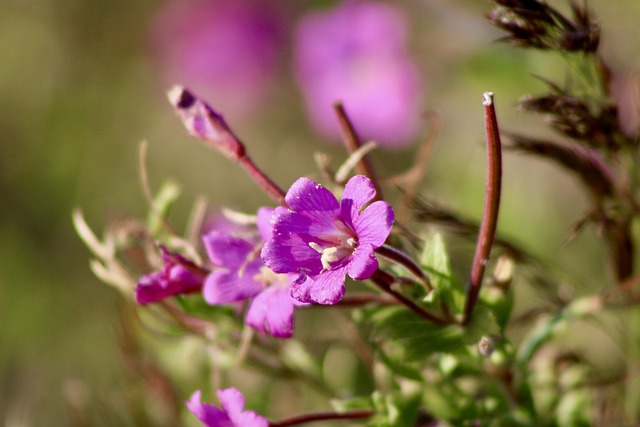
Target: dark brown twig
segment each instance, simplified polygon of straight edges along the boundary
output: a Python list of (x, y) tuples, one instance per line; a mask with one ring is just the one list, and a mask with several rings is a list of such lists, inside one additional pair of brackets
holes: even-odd
[(269, 421), (269, 427), (286, 427), (320, 421), (331, 420), (350, 420), (370, 418), (374, 413), (372, 410), (364, 409), (360, 410), (355, 410), (339, 413), (341, 412), (332, 412), (332, 411), (304, 414), (277, 421)]

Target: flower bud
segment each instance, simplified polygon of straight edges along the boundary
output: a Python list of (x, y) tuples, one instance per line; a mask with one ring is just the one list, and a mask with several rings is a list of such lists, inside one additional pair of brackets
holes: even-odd
[(203, 100), (198, 97), (185, 87), (177, 85), (168, 91), (167, 95), (170, 102), (182, 120), (185, 127), (190, 134), (206, 142), (214, 148), (220, 151), (226, 156), (235, 160), (242, 158), (245, 154), (245, 149), (243, 145), (233, 133), (226, 123), (223, 117)]

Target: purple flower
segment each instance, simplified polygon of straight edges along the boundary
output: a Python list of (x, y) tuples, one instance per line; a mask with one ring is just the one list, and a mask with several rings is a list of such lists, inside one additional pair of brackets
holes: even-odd
[(170, 252), (163, 246), (160, 246), (164, 263), (164, 267), (160, 271), (145, 275), (141, 277), (136, 287), (135, 292), (136, 301), (140, 304), (147, 304), (159, 301), (168, 297), (183, 294), (199, 292), (202, 288), (204, 279), (206, 277), (207, 271), (197, 266), (197, 265), (178, 254)]
[(324, 135), (336, 139), (340, 138), (340, 130), (332, 105), (337, 100), (343, 101), (346, 110), (363, 137), (374, 139), (384, 146), (391, 148), (407, 145), (416, 135), (420, 119), (419, 109), (422, 92), (420, 75), (412, 59), (406, 51), (406, 23), (399, 11), (391, 4), (369, 1), (346, 1), (334, 9), (310, 14), (300, 22), (296, 33), (295, 54), (297, 79), (304, 93), (307, 109), (312, 125)]
[(277, 5), (267, 0), (235, 0), (231, 1), (217, 0), (200, 1), (194, 0), (173, 0), (166, 3), (154, 19), (151, 30), (151, 47), (165, 86), (179, 81), (191, 87), (206, 98), (216, 99), (216, 104), (234, 121), (244, 117), (264, 101), (275, 80), (284, 32), (283, 23)]
[(268, 427), (268, 420), (252, 411), (243, 411), (245, 400), (242, 394), (236, 388), (228, 388), (223, 390), (218, 391), (217, 395), (221, 403), (222, 409), (221, 409), (210, 404), (202, 403), (200, 391), (196, 391), (186, 403), (189, 410), (207, 427)]
[[(281, 275), (277, 275), (268, 269), (259, 256), (260, 239), (245, 235), (241, 237), (228, 233), (217, 231), (211, 231), (203, 237), (206, 250), (213, 265), (219, 267), (208, 275), (205, 281), (203, 292), (205, 300), (210, 304), (227, 304), (252, 299), (245, 321), (248, 325), (264, 333), (283, 338), (291, 338), (293, 331), (293, 318), (295, 301), (291, 298), (288, 289), (288, 277)], [(271, 229), (270, 220), (273, 209), (263, 208), (258, 211), (258, 228), (263, 238), (270, 238)]]
[(379, 266), (373, 251), (384, 243), (390, 232), (394, 218), (393, 210), (389, 204), (383, 201), (376, 201), (363, 210), (364, 206), (375, 197), (375, 188), (366, 176), (359, 175), (350, 179), (346, 186), (340, 204), (331, 192), (319, 184), (306, 178), (300, 178), (291, 187), (285, 197), (289, 208), (277, 207), (272, 217), (273, 237), (265, 243), (261, 255), (267, 266), (277, 273), (297, 273), (299, 278), (291, 283), (291, 294), (296, 300), (306, 303), (335, 304), (344, 296), (346, 274), (356, 280), (364, 280), (372, 276)]

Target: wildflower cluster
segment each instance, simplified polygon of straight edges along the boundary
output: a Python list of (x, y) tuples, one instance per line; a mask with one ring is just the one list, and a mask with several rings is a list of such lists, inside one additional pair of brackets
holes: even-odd
[[(551, 93), (521, 100), (521, 109), (544, 115), (559, 140), (509, 133), (507, 147), (559, 164), (578, 178), (591, 198), (590, 212), (573, 227), (575, 235), (591, 222), (599, 226), (609, 251), (612, 287), (585, 295), (583, 290), (563, 283), (542, 258), (497, 232), (502, 189), (502, 144), (492, 92), (483, 93), (487, 162), (485, 197), (480, 221), (417, 195), (428, 139), (408, 172), (381, 181), (369, 153), (375, 143), (362, 144), (357, 129), (361, 112), (335, 102), (331, 114), (348, 150), (343, 163), (334, 174), (326, 158), (318, 156), (319, 173), (306, 177), (292, 177), (286, 191), (250, 157), (249, 150), (220, 113), (199, 95), (182, 85), (173, 86), (167, 96), (188, 133), (242, 168), (272, 202), (244, 214), (224, 208), (214, 214), (205, 205), (196, 202), (187, 232), (181, 234), (170, 224), (168, 212), (179, 190), (170, 182), (154, 194), (143, 179), (151, 206), (147, 221), (118, 221), (101, 240), (90, 230), (79, 211), (74, 216), (75, 228), (96, 257), (90, 264), (97, 277), (116, 286), (135, 306), (137, 317), (147, 330), (198, 336), (198, 349), (207, 348), (206, 356), (189, 354), (189, 363), (211, 374), (211, 386), (176, 387), (172, 390), (199, 422), (210, 427), (284, 427), (320, 421), (356, 421), (372, 426), (481, 425), (493, 426), (588, 425), (595, 419), (595, 402), (603, 402), (602, 425), (640, 421), (632, 403), (619, 403), (615, 398), (628, 389), (638, 360), (627, 359), (623, 375), (607, 370), (597, 372), (586, 356), (572, 352), (556, 340), (577, 320), (594, 317), (606, 323), (606, 309), (630, 307), (640, 301), (635, 274), (636, 237), (632, 231), (640, 210), (636, 172), (638, 141), (619, 121), (620, 103), (610, 82), (616, 77), (598, 53), (599, 29), (588, 10), (572, 3), (572, 20), (544, 2), (535, 0), (495, 0), (496, 8), (488, 19), (509, 34), (504, 40), (521, 47), (579, 53), (584, 80), (577, 90), (544, 80)], [(335, 95), (324, 90), (330, 77), (344, 73), (346, 50), (357, 54), (348, 58), (367, 70), (371, 43), (384, 50), (388, 65), (412, 83), (413, 68), (405, 63), (402, 22), (386, 5), (347, 0), (342, 6), (305, 18), (297, 33), (313, 57), (298, 57), (299, 77), (313, 101)], [(456, 262), (460, 271), (468, 263), (468, 279), (462, 280), (454, 271), (441, 229), (475, 242), (475, 253)], [(541, 305), (532, 300), (514, 309), (513, 283), (517, 278), (540, 295)], [(304, 386), (314, 398), (311, 410), (293, 416), (291, 401)], [(358, 30), (339, 38), (325, 27), (333, 21)], [(296, 384), (283, 405), (273, 396), (283, 382)], [(592, 392), (595, 382), (606, 380), (616, 390)], [(375, 104), (377, 84), (359, 86)], [(317, 395), (325, 397), (333, 409), (318, 412)], [(311, 114), (318, 123), (328, 120), (325, 106)], [(407, 88), (385, 87), (384, 93), (411, 91)], [(241, 367), (255, 368), (257, 374), (239, 374)], [(205, 403), (214, 390), (219, 404)], [(275, 421), (267, 419), (282, 412), (286, 418)], [(344, 387), (348, 375), (355, 379)], [(328, 339), (321, 332), (332, 329)]]

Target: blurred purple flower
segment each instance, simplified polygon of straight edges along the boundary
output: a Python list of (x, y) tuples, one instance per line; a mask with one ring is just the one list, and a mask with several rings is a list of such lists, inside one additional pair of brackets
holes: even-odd
[(267, 0), (235, 0), (231, 1), (215, 0), (170, 0), (157, 14), (152, 23), (151, 36), (153, 53), (166, 86), (179, 82), (191, 87), (205, 98), (216, 100), (216, 104), (233, 120), (242, 119), (263, 101), (274, 82), (284, 34), (283, 23), (277, 5)]
[(340, 204), (331, 192), (319, 184), (306, 178), (300, 178), (291, 186), (285, 198), (289, 208), (277, 207), (272, 217), (273, 235), (264, 245), (261, 255), (267, 266), (277, 273), (296, 273), (299, 278), (291, 283), (291, 294), (296, 300), (306, 303), (335, 304), (343, 297), (345, 290), (344, 282), (346, 274), (355, 280), (364, 280), (372, 276), (379, 266), (374, 250), (382, 245), (390, 233), (394, 218), (393, 210), (389, 204), (383, 201), (376, 201), (363, 210), (364, 206), (375, 197), (375, 188), (366, 176), (359, 175), (350, 179), (346, 186)]
[(223, 390), (218, 391), (217, 395), (221, 403), (222, 409), (212, 405), (201, 402), (201, 391), (196, 391), (186, 403), (189, 410), (207, 427), (268, 427), (268, 420), (252, 411), (244, 411), (245, 400), (242, 394), (236, 388), (228, 388)]
[(422, 83), (416, 66), (406, 50), (406, 23), (398, 9), (391, 4), (360, 0), (344, 2), (335, 9), (310, 14), (301, 21), (296, 33), (295, 52), (297, 79), (303, 91), (309, 116), (314, 127), (325, 136), (336, 138), (340, 135), (339, 126), (332, 105), (336, 100), (341, 100), (362, 137), (375, 140), (385, 147), (395, 148), (407, 145), (416, 134), (419, 126)]
[(190, 293), (200, 292), (202, 288), (205, 277), (208, 272), (187, 259), (176, 253), (169, 252), (164, 246), (160, 247), (164, 264), (162, 270), (141, 277), (136, 287), (135, 292), (136, 301), (140, 304), (147, 304), (156, 302), (171, 296)]
[[(283, 338), (291, 338), (293, 331), (293, 318), (295, 302), (289, 294), (287, 277), (275, 274), (269, 270), (259, 256), (260, 240), (251, 236), (241, 237), (226, 232), (214, 230), (203, 236), (204, 244), (212, 264), (218, 268), (206, 277), (203, 292), (205, 300), (211, 305), (226, 304), (252, 299), (246, 318), (246, 324), (264, 333)], [(270, 219), (273, 209), (263, 208), (258, 211), (258, 228), (262, 237), (269, 238), (271, 233)]]

